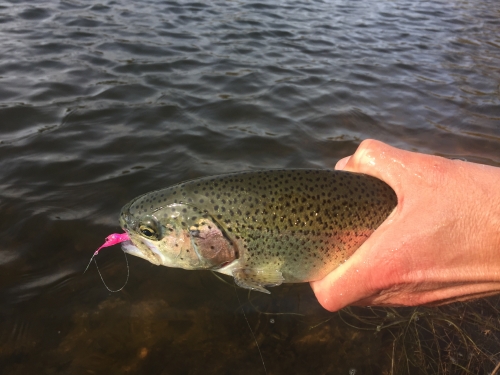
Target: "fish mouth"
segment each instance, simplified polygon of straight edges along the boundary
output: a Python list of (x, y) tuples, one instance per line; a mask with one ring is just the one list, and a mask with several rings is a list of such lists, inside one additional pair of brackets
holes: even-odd
[(163, 265), (165, 261), (162, 256), (157, 250), (154, 246), (150, 246), (149, 244), (146, 244), (150, 251), (149, 254), (143, 251), (133, 244), (131, 240), (128, 240), (121, 243), (122, 249), (125, 253), (144, 259), (156, 265)]
[(121, 243), (122, 250), (127, 253), (135, 256), (142, 257), (141, 254), (142, 252), (133, 244), (131, 240), (128, 240)]

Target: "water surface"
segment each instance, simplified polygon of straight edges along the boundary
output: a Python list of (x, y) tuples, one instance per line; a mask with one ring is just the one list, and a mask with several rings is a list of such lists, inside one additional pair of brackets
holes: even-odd
[[(375, 138), (405, 149), (500, 166), (500, 4), (497, 0), (369, 1), (226, 1), (202, 2), (145, 0), (63, 1), (0, 1), (0, 247), (0, 366), (3, 374), (66, 374), (137, 373), (160, 374), (264, 374), (258, 350), (239, 307), (234, 288), (206, 272), (194, 272), (156, 267), (140, 259), (130, 259), (131, 277), (123, 292), (110, 294), (102, 284), (94, 267), (82, 275), (90, 256), (107, 234), (118, 231), (118, 214), (121, 206), (137, 195), (194, 177), (250, 169), (292, 167), (332, 168), (338, 159), (353, 152), (362, 139)], [(391, 341), (384, 335), (352, 328), (320, 307), (307, 284), (273, 288), (271, 297), (238, 292), (270, 374), (386, 373), (391, 370)], [(116, 248), (103, 251), (98, 258), (102, 273), (111, 288), (119, 288), (127, 275), (122, 253)], [(443, 358), (451, 366), (461, 358)], [(483, 371), (491, 371), (494, 365), (485, 362)]]

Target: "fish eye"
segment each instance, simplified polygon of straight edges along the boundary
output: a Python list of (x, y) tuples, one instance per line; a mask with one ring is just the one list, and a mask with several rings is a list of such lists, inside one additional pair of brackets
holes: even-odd
[(156, 233), (155, 232), (152, 228), (149, 228), (143, 225), (141, 225), (140, 230), (143, 235), (147, 237), (155, 237)]
[(160, 232), (158, 228), (158, 226), (155, 220), (149, 219), (145, 220), (140, 223), (138, 228), (140, 233), (145, 237), (149, 239), (153, 239), (156, 240), (160, 239)]

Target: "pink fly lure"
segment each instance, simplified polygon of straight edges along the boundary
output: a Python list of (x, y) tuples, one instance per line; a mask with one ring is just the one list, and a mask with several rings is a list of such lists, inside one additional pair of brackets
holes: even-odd
[(116, 290), (111, 290), (106, 284), (99, 269), (95, 260), (95, 256), (98, 255), (99, 251), (103, 248), (115, 245), (130, 239), (129, 235), (125, 232), (123, 233), (115, 233), (108, 236), (105, 240), (104, 244), (97, 249), (94, 253), (89, 262), (84, 272), (85, 273), (89, 267), (93, 259), (95, 261), (96, 267), (101, 278), (106, 288), (111, 292), (118, 292), (122, 290), (128, 282), (129, 274), (129, 269), (128, 262), (125, 252), (124, 254), (127, 264), (127, 277), (125, 282), (123, 286)]

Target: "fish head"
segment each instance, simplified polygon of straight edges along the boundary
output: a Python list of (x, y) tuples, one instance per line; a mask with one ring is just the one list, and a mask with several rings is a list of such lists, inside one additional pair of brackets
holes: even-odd
[(181, 203), (174, 203), (163, 205), (148, 205), (145, 210), (144, 200), (140, 197), (123, 207), (120, 217), (120, 223), (123, 229), (128, 233), (130, 240), (122, 243), (122, 249), (129, 254), (140, 257), (156, 265), (188, 269), (215, 269), (225, 266), (237, 258), (237, 250), (221, 225), (207, 213), (189, 204)]

